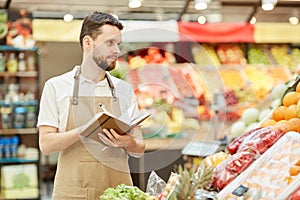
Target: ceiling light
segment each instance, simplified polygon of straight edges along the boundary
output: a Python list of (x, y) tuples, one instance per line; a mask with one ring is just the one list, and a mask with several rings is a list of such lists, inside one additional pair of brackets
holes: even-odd
[(289, 20), (290, 24), (293, 25), (297, 25), (299, 22), (299, 18), (294, 16), (292, 17), (290, 17)]
[(142, 3), (141, 4), (141, 0), (129, 0), (129, 2), (128, 6), (131, 8), (137, 8), (141, 7)]
[(264, 11), (268, 11), (273, 10), (278, 1), (279, 0), (262, 0), (262, 8)]
[(299, 14), (298, 10), (294, 9), (296, 10), (292, 10), (292, 11), (289, 18), (289, 23), (292, 25), (297, 25), (299, 22)]
[(69, 22), (73, 21), (74, 17), (72, 14), (68, 13), (64, 15), (63, 18), (65, 22)]
[(211, 0), (195, 0), (195, 9), (198, 10), (203, 10), (207, 9), (208, 5), (209, 2), (210, 4)]
[(249, 23), (251, 24), (255, 24), (257, 20), (256, 17), (253, 16), (250, 21)]
[(198, 23), (201, 24), (205, 24), (207, 20), (205, 16), (199, 16), (198, 19)]

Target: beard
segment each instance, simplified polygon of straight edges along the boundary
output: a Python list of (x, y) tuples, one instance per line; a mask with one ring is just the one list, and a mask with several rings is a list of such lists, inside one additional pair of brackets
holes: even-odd
[(106, 63), (108, 62), (102, 61), (101, 62), (97, 64), (100, 68), (106, 71), (110, 71), (114, 69), (115, 69), (116, 63), (116, 61), (114, 61), (109, 65)]
[(104, 70), (106, 71), (110, 71), (114, 69), (115, 69), (116, 65), (116, 62), (118, 61), (114, 61), (110, 64), (108, 64), (105, 60), (103, 61), (104, 60), (101, 61), (94, 57), (93, 59), (98, 66), (99, 67)]

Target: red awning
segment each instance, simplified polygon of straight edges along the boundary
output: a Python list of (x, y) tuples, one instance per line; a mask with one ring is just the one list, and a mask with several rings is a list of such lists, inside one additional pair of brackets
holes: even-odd
[(178, 22), (178, 28), (180, 36), (180, 41), (184, 41), (207, 42), (254, 42), (254, 26), (248, 23), (241, 23), (223, 24), (225, 23), (219, 24), (206, 24), (202, 25), (196, 22)]

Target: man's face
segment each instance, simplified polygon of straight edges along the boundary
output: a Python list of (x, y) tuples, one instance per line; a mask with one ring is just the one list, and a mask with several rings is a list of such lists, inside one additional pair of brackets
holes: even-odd
[(101, 27), (102, 31), (102, 34), (97, 37), (94, 41), (93, 46), (94, 46), (92, 54), (92, 58), (97, 65), (102, 69), (106, 71), (110, 71), (114, 69), (115, 68), (117, 59), (120, 52), (119, 46), (121, 42), (121, 32), (117, 27), (110, 25), (105, 25)]

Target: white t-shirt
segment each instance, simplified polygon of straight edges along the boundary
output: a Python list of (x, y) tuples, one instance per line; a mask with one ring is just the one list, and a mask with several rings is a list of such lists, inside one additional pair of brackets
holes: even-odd
[[(40, 106), (38, 118), (37, 127), (43, 125), (52, 126), (58, 128), (60, 133), (66, 131), (67, 122), (70, 103), (70, 98), (73, 94), (74, 77), (76, 69), (80, 66), (75, 66), (72, 71), (70, 71), (59, 76), (54, 77), (46, 81), (42, 94), (40, 101)], [(116, 95), (119, 98), (121, 113), (128, 110), (131, 107), (129, 115), (132, 117), (138, 112), (138, 107), (135, 95), (132, 86), (128, 83), (122, 80), (112, 76), (110, 77), (115, 87)], [(101, 96), (111, 96), (111, 91), (108, 84), (107, 80), (105, 78), (103, 81), (96, 83), (92, 81), (86, 79), (80, 74), (79, 92), (79, 96)]]

